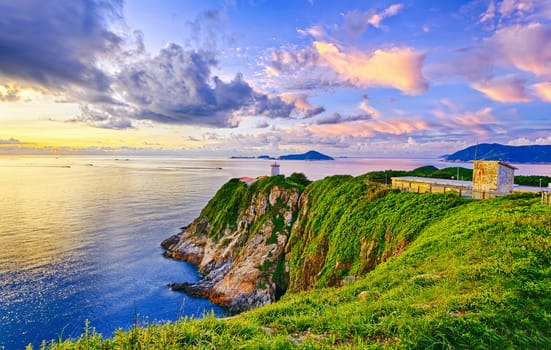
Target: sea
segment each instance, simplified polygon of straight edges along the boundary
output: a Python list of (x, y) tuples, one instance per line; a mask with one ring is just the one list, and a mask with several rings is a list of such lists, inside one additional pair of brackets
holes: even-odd
[[(87, 156), (5, 156), (0, 156), (0, 349), (23, 349), (30, 343), (37, 349), (43, 341), (73, 339), (83, 333), (87, 324), (108, 339), (116, 330), (172, 321), (185, 317), (199, 318), (207, 315), (226, 316), (226, 310), (200, 298), (192, 298), (181, 292), (172, 292), (168, 285), (173, 282), (193, 282), (200, 279), (197, 269), (191, 264), (164, 258), (160, 242), (191, 222), (220, 187), (231, 178), (247, 176), (254, 177), (269, 174), (272, 160), (215, 158), (211, 159), (192, 159), (169, 157)], [(361, 175), (369, 171), (395, 169), (411, 170), (422, 165), (473, 167), (470, 163), (448, 163), (435, 159), (392, 159), (340, 158), (334, 161), (278, 161), (282, 173), (303, 172), (311, 181), (337, 174)], [(551, 175), (551, 165), (517, 165), (516, 175)]]

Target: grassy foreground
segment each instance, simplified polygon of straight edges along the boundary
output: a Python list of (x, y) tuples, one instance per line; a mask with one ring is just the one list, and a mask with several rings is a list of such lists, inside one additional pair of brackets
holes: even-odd
[(201, 320), (184, 319), (178, 322), (133, 329), (127, 332), (120, 331), (108, 340), (88, 329), (79, 339), (43, 344), (42, 349), (286, 349), (294, 348), (307, 349), (330, 348), (357, 349), (551, 349), (551, 208), (542, 206), (536, 196), (514, 195), (485, 201), (470, 201), (451, 208), (443, 207), (434, 220), (421, 227), (415, 238), (401, 254), (377, 265), (374, 270), (341, 287), (316, 289), (304, 292), (288, 293), (276, 303), (226, 319), (217, 319), (210, 315)]

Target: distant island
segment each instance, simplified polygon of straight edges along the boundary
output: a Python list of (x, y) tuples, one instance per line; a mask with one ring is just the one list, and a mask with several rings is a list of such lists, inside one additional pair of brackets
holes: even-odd
[(448, 161), (470, 161), (475, 159), (480, 160), (495, 160), (514, 163), (551, 163), (551, 145), (537, 145), (515, 146), (502, 145), (497, 143), (491, 144), (485, 144), (474, 145), (449, 155), (444, 155), (443, 158)]
[(278, 158), (278, 159), (283, 160), (334, 160), (334, 158), (316, 151), (312, 150), (302, 154), (295, 154), (283, 155)]
[(251, 156), (233, 156), (229, 158), (233, 159), (252, 159), (277, 160), (306, 160), (310, 161), (327, 160), (334, 160), (334, 158), (316, 151), (311, 150), (307, 152), (300, 154), (295, 154), (283, 155), (278, 157), (274, 157), (267, 155), (261, 155), (257, 157)]

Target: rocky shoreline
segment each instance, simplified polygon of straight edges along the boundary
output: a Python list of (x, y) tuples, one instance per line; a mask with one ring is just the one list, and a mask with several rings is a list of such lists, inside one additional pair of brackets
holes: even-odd
[[(163, 256), (173, 259), (187, 261), (197, 266), (202, 278), (198, 283), (171, 283), (172, 290), (181, 290), (192, 296), (208, 298), (211, 302), (226, 307), (232, 312), (240, 312), (270, 303), (278, 299), (287, 288), (288, 282), (285, 278), (285, 250), (297, 209), (301, 190), (296, 187), (287, 187), (276, 184), (263, 191), (252, 189), (244, 190), (244, 202), (238, 213), (236, 222), (227, 224), (224, 228), (215, 226), (212, 219), (216, 213), (208, 212), (208, 206), (204, 209), (200, 216), (178, 234), (170, 237), (160, 244), (166, 251)], [(234, 186), (247, 186), (240, 182)], [(224, 200), (216, 197), (211, 200)]]

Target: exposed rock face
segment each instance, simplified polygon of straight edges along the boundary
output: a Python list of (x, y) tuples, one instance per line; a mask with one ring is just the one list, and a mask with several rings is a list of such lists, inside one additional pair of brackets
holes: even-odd
[[(231, 196), (241, 195), (235, 222), (216, 219), (217, 212), (211, 212), (214, 206), (209, 203), (198, 218), (178, 235), (169, 238), (161, 244), (172, 258), (188, 261), (198, 266), (203, 279), (197, 283), (174, 283), (171, 287), (175, 290), (183, 290), (189, 294), (208, 298), (214, 303), (228, 307), (231, 311), (238, 312), (263, 305), (278, 299), (286, 290), (288, 282), (285, 277), (285, 248), (296, 213), (300, 194), (300, 187), (284, 186), (282, 177), (275, 180), (271, 178), (262, 180), (248, 188), (243, 183), (234, 183), (236, 190)], [(229, 200), (218, 194), (211, 201)], [(220, 221), (225, 223), (221, 228)]]

